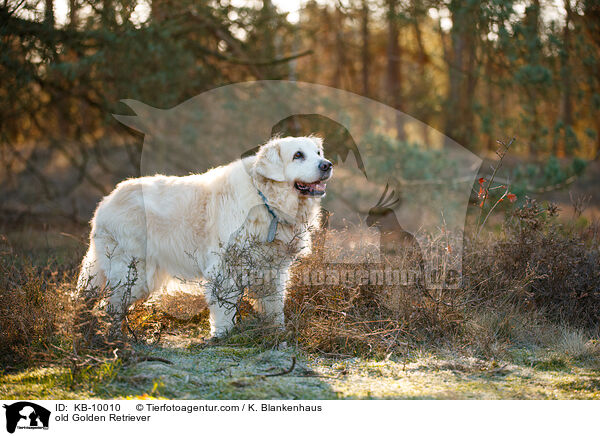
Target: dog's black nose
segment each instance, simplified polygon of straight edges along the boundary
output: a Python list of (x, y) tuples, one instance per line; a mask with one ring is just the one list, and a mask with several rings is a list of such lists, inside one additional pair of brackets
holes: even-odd
[(319, 164), (319, 169), (324, 172), (325, 172), (329, 171), (332, 167), (332, 163), (330, 161), (324, 160)]

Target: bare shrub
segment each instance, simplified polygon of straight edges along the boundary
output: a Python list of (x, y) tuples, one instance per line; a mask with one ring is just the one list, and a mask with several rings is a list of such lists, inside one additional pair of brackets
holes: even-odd
[[(253, 310), (255, 299), (274, 291), (272, 278), (285, 267), (283, 259), (291, 259), (297, 247), (282, 245), (276, 253), (261, 249), (262, 245), (252, 241), (245, 245), (233, 245), (224, 251), (219, 275), (211, 282), (201, 285), (217, 287), (216, 297), (236, 311), (237, 324), (225, 342), (254, 346), (269, 347), (291, 342), (307, 351), (332, 356), (366, 356), (383, 357), (410, 352), (415, 348), (450, 348), (493, 358), (515, 346), (554, 347), (577, 359), (598, 356), (598, 344), (591, 337), (597, 336), (600, 323), (600, 263), (597, 222), (585, 226), (559, 223), (557, 207), (527, 199), (523, 206), (508, 212), (500, 231), (466, 235), (463, 246), (463, 274), (461, 288), (438, 292), (425, 289), (422, 282), (422, 256), (414, 249), (384, 254), (378, 262), (369, 258), (352, 263), (330, 264), (328, 258), (343, 258), (324, 245), (324, 233), (315, 234), (313, 253), (293, 263), (288, 280), (286, 306), (287, 332), (272, 330)], [(118, 340), (114, 339), (114, 323), (104, 303), (111, 286), (96, 290), (82, 299), (71, 300), (77, 264), (51, 262), (43, 266), (36, 266), (10, 247), (5, 239), (1, 245), (0, 268), (0, 359), (4, 367), (40, 361), (69, 364), (74, 383), (89, 376), (91, 369), (107, 364), (118, 365), (136, 356), (130, 340), (156, 344), (167, 332), (202, 337), (208, 333), (208, 314), (204, 297), (198, 294), (172, 293), (161, 296), (156, 304), (140, 301), (127, 311), (123, 324), (116, 324), (127, 334)], [(305, 281), (308, 274), (331, 267), (342, 277), (364, 271), (384, 274), (387, 267), (414, 271), (413, 280), (397, 286), (373, 283), (348, 283), (342, 280)], [(135, 264), (124, 284), (130, 289), (135, 280)], [(327, 240), (346, 237), (330, 231)], [(421, 244), (440, 242), (433, 238), (419, 240)], [(125, 288), (123, 303), (129, 302)]]
[(303, 249), (306, 233), (310, 229), (298, 229), (287, 243), (276, 241), (267, 246), (255, 236), (250, 236), (246, 241), (234, 241), (222, 249), (216, 274), (203, 284), (208, 293), (218, 304), (235, 312), (235, 319), (239, 321), (244, 303), (257, 307), (262, 299), (277, 298), (279, 292), (278, 285), (286, 283), (288, 279), (287, 270), (299, 251)]
[(69, 272), (67, 268), (58, 268), (54, 265), (35, 266), (26, 258), (17, 254), (4, 237), (0, 242), (0, 307), (0, 364), (7, 366), (17, 365), (33, 358), (36, 354), (44, 352), (53, 342), (60, 339), (60, 334), (64, 332), (65, 318), (69, 310), (69, 303), (63, 291), (62, 281), (68, 280)]
[[(349, 286), (343, 283), (324, 283), (318, 286), (306, 285), (304, 277), (312, 270), (323, 268), (323, 247), (316, 246), (312, 255), (298, 263), (293, 272), (287, 304), (287, 317), (299, 344), (307, 350), (335, 355), (386, 354), (395, 351), (404, 352), (404, 346), (455, 344), (454, 348), (466, 346), (478, 355), (496, 356), (514, 346), (543, 346), (559, 342), (558, 326), (566, 324), (597, 335), (600, 319), (600, 269), (597, 232), (593, 232), (594, 224), (580, 229), (556, 221), (557, 208), (551, 204), (544, 207), (534, 200), (528, 198), (524, 205), (508, 213), (501, 232), (466, 236), (464, 241), (462, 286), (458, 289), (447, 289), (433, 295), (417, 282), (404, 287), (376, 286), (370, 284)], [(404, 269), (411, 259), (386, 256), (383, 261), (388, 265), (401, 265)], [(335, 267), (352, 270), (379, 267), (375, 265), (356, 264)]]
[(85, 298), (77, 298), (75, 284), (79, 266), (77, 262), (59, 262), (51, 257), (45, 264), (37, 265), (31, 261), (30, 257), (14, 249), (3, 236), (0, 242), (0, 335), (0, 366), (4, 369), (15, 369), (23, 365), (31, 366), (37, 364), (55, 364), (71, 369), (65, 380), (68, 384), (88, 383), (98, 374), (104, 373), (107, 365), (111, 367), (119, 366), (126, 358), (131, 357), (129, 345), (124, 341), (113, 341), (109, 333), (111, 327), (107, 320), (107, 312), (101, 308), (104, 295), (102, 290), (91, 290)]
[(550, 321), (557, 323), (567, 323), (574, 326), (593, 330), (600, 326), (600, 256), (597, 237), (590, 237), (587, 229), (580, 231), (561, 224), (555, 219), (558, 213), (557, 207), (551, 204), (543, 208), (537, 201), (528, 198), (523, 206), (508, 215), (501, 235), (490, 235), (489, 241), (481, 242), (474, 239), (467, 240), (465, 254), (465, 274), (469, 280), (465, 289), (470, 294), (474, 304), (494, 311), (508, 303), (521, 310), (530, 311), (543, 311)]
[(432, 297), (425, 289), (419, 277), (422, 261), (421, 254), (414, 251), (408, 251), (401, 256), (384, 256), (381, 263), (331, 264), (337, 278), (360, 274), (385, 274), (389, 267), (404, 270), (411, 265), (416, 268), (416, 279), (409, 283), (390, 286), (373, 281), (354, 282), (350, 285), (341, 280), (325, 281), (321, 284), (307, 283), (306, 278), (326, 265), (326, 256), (336, 257), (330, 248), (317, 243), (311, 255), (301, 260), (292, 271), (289, 294), (286, 303), (287, 319), (299, 345), (308, 351), (337, 356), (368, 355), (382, 357), (397, 351), (402, 351), (409, 345), (427, 341), (440, 343), (449, 339), (459, 331), (462, 320), (461, 312), (450, 304)]

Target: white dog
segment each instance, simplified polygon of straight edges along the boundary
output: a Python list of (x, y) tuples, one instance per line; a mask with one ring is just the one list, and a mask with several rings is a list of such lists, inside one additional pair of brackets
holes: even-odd
[[(82, 263), (78, 284), (79, 291), (110, 287), (112, 292), (108, 303), (113, 307), (124, 307), (161, 289), (172, 279), (218, 283), (215, 279), (223, 274), (222, 253), (231, 245), (259, 241), (260, 247), (279, 257), (285, 273), (274, 278), (275, 293), (258, 298), (255, 308), (282, 326), (287, 270), (296, 256), (310, 252), (310, 231), (317, 223), (320, 199), (325, 194), (326, 182), (332, 176), (332, 164), (323, 157), (322, 139), (311, 137), (274, 138), (259, 148), (257, 154), (201, 174), (180, 177), (154, 176), (127, 180), (117, 185), (116, 189), (101, 201), (91, 221), (90, 247)], [(227, 332), (233, 324), (234, 311), (217, 298), (218, 288), (206, 285), (204, 291), (210, 311), (211, 334), (219, 336)], [(136, 271), (135, 283), (129, 283), (130, 294), (124, 295), (133, 263)]]

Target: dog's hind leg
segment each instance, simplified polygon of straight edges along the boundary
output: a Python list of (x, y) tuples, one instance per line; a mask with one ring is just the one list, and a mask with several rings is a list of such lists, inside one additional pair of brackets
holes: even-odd
[(144, 298), (148, 295), (148, 291), (146, 281), (145, 260), (131, 256), (127, 259), (123, 259), (113, 260), (110, 273), (108, 280), (108, 284), (110, 288), (109, 305), (109, 310), (120, 312), (125, 312), (130, 305), (139, 300)]
[(106, 276), (98, 258), (96, 246), (92, 238), (87, 252), (83, 260), (77, 282), (76, 291), (71, 295), (75, 303), (73, 320), (74, 330), (74, 339), (73, 344), (75, 353), (86, 344), (91, 345), (98, 345), (104, 342), (99, 332), (100, 328), (98, 316), (93, 312), (96, 305), (103, 297), (105, 291), (106, 281)]
[(107, 285), (109, 296), (106, 310), (110, 318), (110, 322), (109, 337), (116, 338), (122, 338), (122, 333), (121, 329), (129, 307), (135, 302), (147, 296), (148, 292), (146, 281), (145, 264), (144, 259), (130, 256), (119, 256), (111, 259), (111, 267), (108, 276)]
[(87, 252), (82, 262), (76, 288), (78, 297), (83, 297), (87, 299), (99, 296), (106, 283), (106, 276), (100, 265), (93, 239), (92, 239)]
[(110, 319), (110, 335), (121, 336), (120, 332), (123, 319), (129, 306), (136, 301), (147, 296), (148, 292), (146, 277), (145, 244), (137, 242), (139, 238), (132, 241), (118, 241), (112, 233), (103, 228), (99, 228), (93, 234), (100, 265), (106, 277), (105, 289), (103, 293), (107, 304), (106, 310)]

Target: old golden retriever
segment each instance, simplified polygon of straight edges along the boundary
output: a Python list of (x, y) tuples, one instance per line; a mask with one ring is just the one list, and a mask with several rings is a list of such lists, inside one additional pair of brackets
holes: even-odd
[[(283, 309), (288, 268), (296, 257), (310, 250), (311, 231), (317, 223), (320, 199), (325, 194), (326, 182), (332, 175), (332, 163), (324, 158), (322, 139), (313, 136), (274, 138), (260, 147), (256, 154), (203, 173), (181, 177), (158, 175), (125, 180), (100, 202), (91, 221), (90, 245), (82, 263), (78, 284), (79, 291), (110, 288), (109, 307), (124, 308), (158, 290), (174, 279), (205, 283), (204, 292), (210, 311), (211, 333), (218, 336), (226, 333), (233, 324), (234, 312), (226, 298), (217, 298), (224, 271), (223, 254), (228, 247), (252, 243), (256, 249), (266, 250), (277, 257), (284, 274), (273, 276), (275, 292), (256, 297), (255, 308), (281, 326), (284, 321)], [(132, 265), (135, 271), (132, 278)]]

